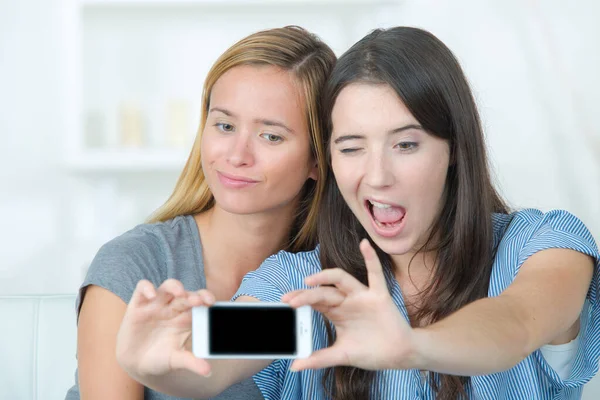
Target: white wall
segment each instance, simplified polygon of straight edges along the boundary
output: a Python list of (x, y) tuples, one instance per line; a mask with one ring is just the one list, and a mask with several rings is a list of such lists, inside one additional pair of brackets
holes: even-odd
[[(600, 237), (600, 129), (593, 119), (595, 109), (600, 103), (600, 47), (600, 26), (594, 23), (600, 11), (600, 5), (592, 0), (581, 1), (567, 8), (560, 2), (487, 2), (464, 0), (460, 1), (406, 1), (400, 4), (382, 5), (371, 14), (347, 14), (356, 21), (354, 29), (343, 30), (339, 21), (328, 28), (321, 22), (309, 21), (301, 14), (308, 10), (294, 6), (294, 15), (286, 15), (286, 6), (276, 8), (271, 17), (254, 11), (252, 22), (229, 25), (222, 46), (256, 29), (303, 21), (332, 44), (338, 54), (373, 27), (405, 24), (429, 29), (447, 43), (459, 57), (475, 90), (488, 136), (488, 142), (499, 185), (503, 193), (514, 207), (566, 208), (582, 218), (596, 238)], [(0, 208), (5, 228), (0, 234), (2, 279), (0, 293), (74, 291), (80, 277), (72, 277), (73, 270), (63, 270), (75, 249), (69, 247), (73, 226), (79, 227), (78, 236), (86, 236), (96, 225), (85, 222), (85, 210), (92, 210), (90, 203), (96, 202), (101, 181), (97, 176), (75, 173), (64, 166), (67, 133), (73, 120), (73, 76), (72, 33), (64, 24), (76, 13), (74, 0), (0, 2), (0, 39), (2, 55), (0, 62), (0, 105), (4, 111), (0, 116)], [(120, 210), (94, 210), (101, 214), (122, 213), (117, 233), (139, 222), (169, 194), (177, 174), (175, 169), (157, 175), (119, 174), (120, 189), (137, 184), (152, 200), (140, 207), (130, 199), (120, 199)], [(194, 82), (177, 82), (173, 77), (189, 68), (189, 54), (172, 52), (172, 63), (154, 72), (157, 86), (180, 87), (172, 92), (187, 90), (198, 104), (204, 72), (196, 74)], [(126, 19), (138, 11), (124, 9), (112, 32), (113, 37), (125, 36)], [(195, 65), (209, 65), (219, 52), (212, 48), (201, 61), (202, 50), (193, 56)], [(78, 87), (86, 98), (93, 92), (93, 82)], [(75, 206), (77, 215), (67, 200), (74, 195), (82, 198)], [(106, 65), (87, 68), (86, 73), (107, 70)], [(89, 247), (79, 252), (93, 252), (100, 242), (92, 242)], [(93, 27), (99, 17), (87, 17), (87, 23)], [(85, 47), (80, 56), (91, 64)], [(90, 30), (86, 44), (99, 31)], [(192, 121), (197, 120), (197, 107), (194, 103)], [(190, 137), (196, 127), (193, 121), (190, 126)], [(217, 8), (210, 11), (216, 15), (224, 10)], [(138, 68), (148, 69), (141, 59)], [(150, 94), (171, 93), (167, 89)], [(106, 64), (116, 70), (119, 64)]]
[(431, 1), (406, 1), (396, 15), (390, 13), (383, 15), (386, 24), (406, 24), (430, 29), (450, 46), (460, 59), (473, 86), (480, 105), (488, 139), (488, 144), (502, 192), (514, 207), (565, 208), (575, 213), (587, 224), (596, 238), (600, 238), (600, 127), (595, 122), (594, 113), (600, 102), (600, 26), (596, 23), (600, 13), (600, 4), (591, 0), (567, 4), (556, 1)]
[(2, 0), (0, 7), (0, 131), (0, 212), (3, 228), (0, 234), (0, 293), (8, 293), (22, 289), (29, 291), (66, 291), (70, 288), (64, 286), (60, 277), (64, 263), (61, 242), (61, 191), (65, 180), (58, 167), (63, 133), (65, 129), (65, 116), (70, 111), (65, 108), (61, 88), (68, 77), (62, 73), (65, 68), (64, 51), (60, 35), (60, 11), (56, 2), (34, 1), (15, 2)]
[[(429, 29), (448, 44), (461, 61), (474, 88), (481, 109), (498, 183), (506, 197), (514, 207), (565, 208), (580, 216), (598, 241), (600, 237), (600, 129), (594, 114), (600, 103), (600, 48), (600, 3), (593, 0), (573, 2), (545, 1), (409, 0), (369, 9), (348, 7), (336, 17), (331, 8), (313, 12), (310, 6), (295, 5), (274, 7), (271, 12), (253, 11), (253, 6), (243, 6), (252, 18), (225, 25), (226, 36), (217, 42), (228, 43), (260, 28), (294, 23), (303, 25), (321, 35), (339, 53), (373, 28), (404, 24)], [(0, 197), (0, 212), (3, 228), (0, 232), (0, 294), (27, 293), (72, 293), (77, 289), (85, 265), (102, 242), (138, 223), (167, 197), (178, 173), (171, 168), (158, 173), (123, 172), (107, 180), (104, 173), (87, 173), (65, 167), (65, 150), (74, 121), (79, 121), (85, 111), (79, 100), (93, 104), (93, 85), (80, 82), (86, 49), (74, 51), (73, 33), (86, 32), (102, 12), (82, 21), (91, 25), (81, 28), (76, 0), (0, 0)], [(202, 73), (189, 86), (171, 78), (187, 73), (186, 52), (174, 52), (171, 62), (154, 71), (158, 89), (152, 95), (167, 93), (169, 82), (199, 102)], [(223, 46), (195, 54), (194, 62), (209, 66)], [(131, 9), (115, 20), (114, 36), (120, 33), (127, 16), (132, 14)], [(103, 230), (101, 223), (106, 215), (115, 215), (115, 225)], [(212, 7), (210, 18), (222, 18), (225, 7)], [(111, 196), (113, 207), (101, 196)], [(119, 74), (118, 66), (112, 65), (112, 73)], [(201, 26), (196, 33), (213, 25)], [(199, 118), (195, 110), (191, 120)], [(148, 19), (135, 22), (144, 25)], [(87, 65), (87, 73), (95, 69)]]

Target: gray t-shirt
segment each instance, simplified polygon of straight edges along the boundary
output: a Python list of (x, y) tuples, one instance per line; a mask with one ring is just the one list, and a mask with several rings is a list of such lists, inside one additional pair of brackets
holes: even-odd
[[(128, 304), (138, 281), (146, 278), (157, 287), (170, 277), (181, 281), (186, 290), (193, 291), (206, 288), (206, 280), (203, 265), (202, 248), (198, 228), (192, 215), (177, 217), (164, 223), (142, 224), (103, 245), (92, 262), (79, 292), (76, 307), (79, 312), (83, 290), (89, 285), (97, 285), (114, 293)], [(223, 400), (264, 400), (252, 377), (232, 386), (214, 399)], [(175, 400), (176, 398), (145, 388), (145, 400)], [(75, 375), (75, 385), (67, 392), (66, 400), (76, 400), (80, 398), (76, 370)]]

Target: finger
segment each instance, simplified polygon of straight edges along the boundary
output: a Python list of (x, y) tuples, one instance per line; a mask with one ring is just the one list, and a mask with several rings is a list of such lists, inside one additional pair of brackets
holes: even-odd
[(306, 278), (306, 284), (311, 286), (322, 285), (335, 285), (338, 289), (342, 290), (345, 294), (349, 294), (363, 290), (368, 288), (347, 272), (339, 268), (334, 268), (325, 270), (319, 273)]
[(308, 289), (303, 291), (289, 301), (289, 305), (296, 308), (306, 305), (317, 307), (335, 307), (340, 305), (345, 299), (345, 294), (335, 287), (327, 286), (323, 286), (312, 289)]
[(187, 293), (186, 292), (181, 282), (175, 279), (168, 279), (162, 283), (158, 289), (156, 301), (160, 304), (167, 304), (173, 300), (173, 298), (183, 296)]
[(297, 290), (289, 292), (285, 294), (281, 297), (281, 301), (287, 303), (299, 294), (303, 292), (305, 290), (303, 289), (299, 289), (301, 290)]
[(178, 298), (174, 298), (169, 305), (169, 307), (172, 311), (173, 314), (179, 314), (186, 311), (190, 310), (193, 306), (189, 299), (189, 298), (184, 297), (180, 297)]
[(308, 369), (318, 369), (331, 367), (341, 365), (350, 365), (349, 359), (345, 352), (342, 351), (334, 345), (334, 346), (317, 351), (307, 358), (303, 359), (295, 359), (290, 368), (291, 371), (300, 371)]
[(137, 284), (131, 298), (130, 303), (135, 306), (140, 306), (146, 304), (152, 300), (156, 297), (156, 291), (153, 284), (147, 280), (140, 280)]
[(191, 308), (199, 306), (209, 306), (213, 304), (215, 300), (214, 295), (207, 290), (200, 290), (196, 292), (185, 292), (182, 296), (176, 297), (168, 304), (168, 317), (173, 318), (179, 314), (189, 311)]
[(207, 302), (205, 298), (203, 296), (196, 293), (190, 293), (187, 298), (187, 300), (189, 303), (191, 307), (204, 306), (212, 305), (213, 302)]
[(387, 284), (381, 263), (375, 251), (367, 239), (363, 239), (360, 244), (360, 249), (366, 264), (369, 288), (375, 291), (383, 291), (388, 292)]
[(206, 306), (210, 306), (215, 302), (215, 298), (213, 294), (209, 291), (204, 289), (193, 292), (186, 292), (185, 297), (180, 297), (186, 299), (186, 301), (181, 303), (189, 304), (189, 307)]
[(202, 301), (204, 305), (211, 305), (216, 301), (215, 297), (213, 293), (206, 289), (202, 289), (195, 292), (195, 295), (199, 296)]
[(332, 309), (332, 307), (324, 305), (318, 304), (316, 304), (311, 306), (311, 308), (315, 311), (327, 317), (331, 311)]
[(195, 373), (202, 376), (209, 377), (211, 374), (211, 367), (209, 363), (205, 360), (195, 357), (191, 352), (184, 350), (177, 350), (171, 354), (170, 359), (170, 367), (172, 370), (185, 369)]

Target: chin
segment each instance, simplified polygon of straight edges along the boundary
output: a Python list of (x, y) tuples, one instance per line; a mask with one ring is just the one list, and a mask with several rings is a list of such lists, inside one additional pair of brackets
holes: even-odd
[(239, 198), (237, 199), (218, 199), (215, 196), (215, 202), (218, 206), (220, 208), (228, 213), (241, 215), (252, 214), (259, 212), (263, 209), (252, 202), (241, 202)]
[(384, 252), (391, 256), (397, 256), (407, 254), (414, 248), (407, 243), (398, 243), (396, 238), (396, 244), (392, 241), (386, 240), (384, 243), (380, 240), (375, 242), (380, 248)]
[(403, 237), (383, 238), (371, 232), (368, 232), (371, 238), (374, 242), (381, 250), (390, 255), (403, 255), (412, 252), (414, 248), (414, 241), (409, 238)]

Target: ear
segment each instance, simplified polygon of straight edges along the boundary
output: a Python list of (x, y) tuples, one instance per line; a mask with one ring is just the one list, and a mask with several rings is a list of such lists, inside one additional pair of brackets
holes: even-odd
[(454, 146), (448, 146), (449, 158), (449, 167), (452, 166), (454, 166), (456, 163), (456, 152), (455, 148), (452, 147)]
[(318, 164), (315, 160), (310, 168), (308, 178), (317, 181), (319, 175)]

